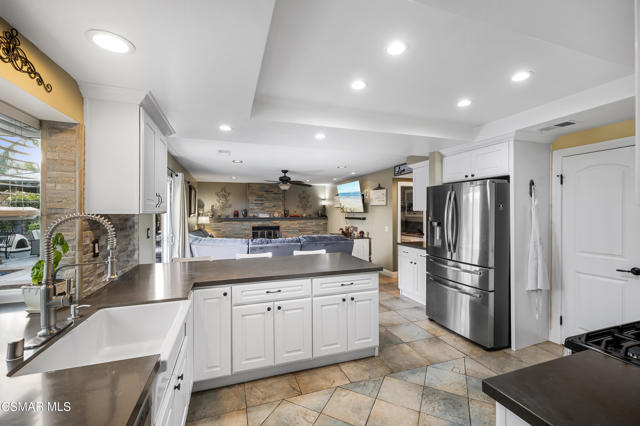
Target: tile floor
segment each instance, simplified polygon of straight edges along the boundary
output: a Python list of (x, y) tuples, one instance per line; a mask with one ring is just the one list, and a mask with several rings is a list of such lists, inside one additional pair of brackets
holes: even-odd
[(481, 391), (482, 379), (559, 357), (562, 353), (562, 346), (547, 342), (514, 352), (509, 349), (489, 352), (428, 320), (421, 305), (399, 295), (397, 280), (380, 275), (380, 345), (379, 356), (284, 375), (192, 394), (188, 419), (189, 425), (375, 425), (412, 426), (495, 425), (495, 402)]

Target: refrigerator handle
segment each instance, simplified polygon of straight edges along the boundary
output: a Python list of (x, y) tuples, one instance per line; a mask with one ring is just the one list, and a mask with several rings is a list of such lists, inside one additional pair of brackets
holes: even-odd
[(451, 248), (451, 252), (456, 253), (457, 252), (458, 234), (459, 229), (458, 222), (459, 218), (456, 195), (456, 191), (452, 191), (450, 206), (451, 214), (450, 213), (451, 219), (452, 235)]
[(445, 245), (448, 253), (449, 251), (450, 253), (449, 234), (449, 206), (451, 191), (447, 191), (446, 199), (445, 203), (443, 223), (444, 235)]

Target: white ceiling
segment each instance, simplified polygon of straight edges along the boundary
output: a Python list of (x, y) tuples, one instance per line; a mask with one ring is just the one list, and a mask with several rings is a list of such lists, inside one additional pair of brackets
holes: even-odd
[[(281, 168), (289, 168), (293, 177), (320, 183), (347, 176), (371, 172), (402, 162), (407, 155), (426, 155), (429, 151), (472, 139), (477, 129), (494, 121), (527, 110), (633, 73), (633, 0), (554, 0), (321, 0), (191, 0), (188, 5), (170, 0), (109, 1), (41, 0), (4, 0), (0, 6), (0, 14), (79, 81), (152, 92), (176, 131), (169, 148), (197, 179), (258, 181), (277, 177)], [(117, 55), (102, 51), (89, 43), (83, 32), (96, 27), (123, 35), (136, 45), (135, 55)], [(405, 54), (394, 58), (385, 53), (386, 44), (397, 37), (409, 46)], [(534, 77), (522, 84), (511, 83), (510, 75), (518, 69), (533, 69)], [(607, 113), (586, 115), (585, 126), (612, 118), (610, 108)], [(363, 78), (369, 85), (363, 92), (353, 92), (348, 86), (354, 78)], [(474, 103), (464, 111), (454, 105), (460, 97), (469, 97)], [(220, 123), (230, 123), (234, 130), (227, 134), (217, 130)], [(231, 158), (217, 156), (218, 149), (232, 150)], [(328, 136), (320, 143), (312, 137), (319, 130)], [(233, 166), (229, 159), (241, 157), (243, 166)], [(343, 163), (348, 169), (336, 170)]]

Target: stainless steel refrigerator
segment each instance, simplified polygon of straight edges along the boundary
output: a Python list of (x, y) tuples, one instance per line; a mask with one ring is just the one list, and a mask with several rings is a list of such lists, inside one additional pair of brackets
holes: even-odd
[(427, 188), (427, 294), (426, 313), (433, 320), (451, 330), (487, 348), (507, 347), (510, 343), (509, 250), (510, 221), (509, 208), (509, 181), (497, 179), (482, 180), (439, 185)]

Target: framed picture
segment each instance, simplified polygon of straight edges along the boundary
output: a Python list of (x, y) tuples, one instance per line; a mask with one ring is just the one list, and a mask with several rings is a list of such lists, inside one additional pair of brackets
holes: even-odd
[(394, 166), (394, 176), (400, 176), (412, 173), (413, 171), (411, 167), (410, 167), (406, 165), (408, 164), (404, 163), (399, 165)]
[(188, 215), (191, 216), (196, 214), (197, 206), (197, 196), (195, 187), (193, 187), (190, 183), (188, 186), (189, 194)]
[(370, 205), (375, 206), (386, 206), (387, 202), (386, 197), (387, 190), (384, 188), (381, 189), (372, 189), (370, 192), (370, 202), (369, 200)]

